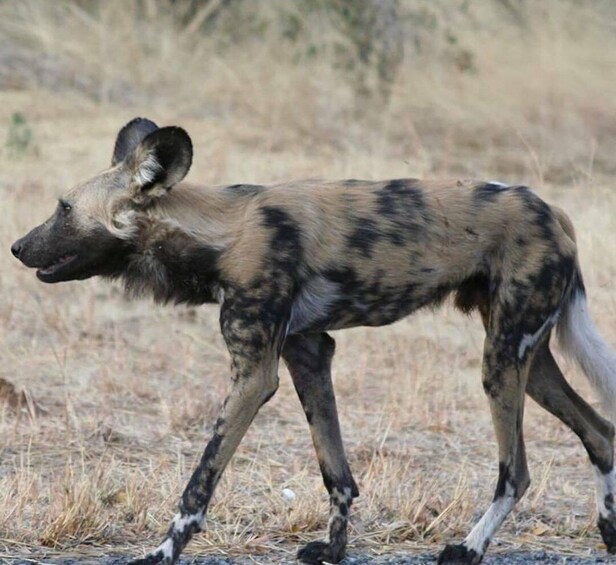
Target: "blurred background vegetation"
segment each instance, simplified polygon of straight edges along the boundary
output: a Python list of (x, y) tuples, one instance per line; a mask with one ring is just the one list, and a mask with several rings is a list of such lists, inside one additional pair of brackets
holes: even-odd
[[(77, 93), (97, 104), (127, 107), (165, 107), (165, 114), (197, 118), (226, 116), (257, 128), (283, 129), (279, 142), (299, 144), (302, 149), (323, 145), (335, 148), (366, 143), (365, 138), (381, 138), (383, 151), (394, 151), (400, 159), (419, 160), (422, 174), (479, 174), (484, 169), (493, 174), (534, 176), (533, 181), (571, 181), (595, 172), (614, 173), (616, 82), (613, 57), (616, 50), (616, 3), (609, 1), (533, 0), (267, 0), (138, 0), (127, 2), (91, 0), (0, 1), (0, 89), (32, 89)], [(467, 158), (485, 150), (490, 154), (470, 165)]]
[[(302, 151), (350, 150), (374, 156), (375, 151), (408, 164), (408, 174), (523, 177), (524, 181), (570, 183), (615, 170), (616, 128), (616, 3), (610, 0), (429, 0), (104, 0), (1, 0), (0, 5), (0, 90), (35, 91), (44, 104), (44, 92), (74, 96), (105, 111), (116, 108), (150, 111), (174, 119), (223, 121), (228, 128), (239, 127), (236, 143), (246, 142), (247, 130), (269, 132), (274, 144)], [(31, 121), (24, 108), (16, 107), (7, 120), (7, 128), (15, 128), (13, 112)], [(304, 171), (283, 170), (272, 174), (299, 174)]]

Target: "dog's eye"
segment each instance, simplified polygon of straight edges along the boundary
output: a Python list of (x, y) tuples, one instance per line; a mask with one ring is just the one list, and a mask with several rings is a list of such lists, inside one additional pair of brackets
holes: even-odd
[(63, 212), (65, 213), (69, 213), (72, 209), (72, 206), (68, 202), (61, 200), (59, 202), (60, 207), (61, 207)]

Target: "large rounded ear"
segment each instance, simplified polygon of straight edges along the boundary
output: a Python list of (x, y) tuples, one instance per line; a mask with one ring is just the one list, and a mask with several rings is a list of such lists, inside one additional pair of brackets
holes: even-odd
[(131, 185), (137, 196), (150, 198), (162, 195), (174, 185), (182, 180), (189, 171), (192, 161), (193, 152), (191, 139), (184, 129), (177, 127), (163, 127), (147, 135), (125, 162), (132, 174), (132, 180)]
[(141, 118), (137, 117), (126, 124), (119, 132), (116, 139), (112, 159), (112, 167), (126, 159), (144, 139), (147, 135), (157, 130), (158, 126), (153, 122), (145, 118)]

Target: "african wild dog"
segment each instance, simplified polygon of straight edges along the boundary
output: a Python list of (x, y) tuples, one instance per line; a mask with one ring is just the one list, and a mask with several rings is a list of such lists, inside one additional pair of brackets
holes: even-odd
[(232, 389), (215, 424), (212, 437), (180, 500), (179, 509), (160, 547), (137, 563), (174, 563), (193, 534), (201, 530), (210, 498), (224, 469), (260, 407), (277, 391), (279, 357), (286, 363), (307, 418), (330, 503), (328, 541), (310, 543), (297, 554), (303, 563), (339, 562), (344, 557), (349, 508), (359, 492), (344, 454), (330, 372), (335, 342), (326, 332), (356, 326), (378, 326), (394, 322), (423, 306), (438, 304), (453, 291), (456, 305), (463, 311), (479, 310), (486, 332), (482, 380), (491, 408), (499, 449), (499, 475), (492, 504), (462, 544), (445, 546), (438, 563), (479, 563), (492, 537), (529, 485), (522, 426), (525, 392), (579, 435), (596, 471), (600, 530), (609, 552), (616, 552), (616, 510), (614, 506), (613, 425), (600, 416), (568, 386), (549, 349), (549, 337), (556, 326), (564, 349), (580, 363), (613, 416), (616, 408), (615, 358), (593, 325), (588, 313), (572, 225), (564, 212), (545, 203), (527, 187), (475, 182), (427, 182), (412, 180), (323, 182), (314, 180), (267, 186), (241, 185), (203, 188), (180, 183), (192, 164), (192, 143), (184, 130), (176, 127), (159, 128), (149, 120), (135, 118), (118, 133), (111, 167), (68, 192), (50, 218), (14, 244), (11, 252), (47, 283), (99, 276), (122, 278), (131, 294), (152, 294), (156, 301), (198, 304), (220, 302), (220, 325), (231, 356)]

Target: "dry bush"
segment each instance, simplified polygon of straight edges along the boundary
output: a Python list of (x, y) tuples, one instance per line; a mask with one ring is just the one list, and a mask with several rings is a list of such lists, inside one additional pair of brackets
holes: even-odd
[[(135, 114), (185, 126), (195, 141), (194, 183), (260, 182), (305, 176), (387, 178), (407, 176), (460, 175), (527, 183), (571, 214), (577, 228), (581, 260), (593, 312), (608, 340), (616, 345), (616, 309), (612, 289), (615, 278), (613, 167), (616, 91), (611, 54), (615, 49), (610, 2), (399, 2), (404, 54), (384, 97), (364, 95), (342, 62), (354, 51), (333, 17), (305, 10), (305, 2), (239, 2), (211, 22), (190, 26), (194, 20), (178, 18), (171, 2), (87, 2), (21, 0), (0, 2), (0, 192), (3, 198), (0, 227), (0, 332), (3, 381), (26, 393), (45, 410), (18, 410), (0, 402), (0, 556), (50, 556), (141, 551), (158, 543), (192, 467), (196, 464), (227, 386), (228, 357), (218, 332), (217, 309), (156, 308), (147, 302), (126, 302), (119, 288), (96, 281), (44, 287), (6, 252), (12, 241), (50, 213), (56, 197), (70, 185), (108, 165), (116, 130)], [(488, 503), (498, 470), (489, 413), (480, 382), (482, 335), (479, 320), (462, 318), (447, 307), (438, 313), (423, 312), (390, 327), (336, 333), (335, 384), (348, 455), (362, 493), (352, 512), (351, 551), (435, 550), (446, 540), (462, 537)], [(304, 418), (284, 369), (279, 392), (256, 419), (214, 496), (206, 533), (194, 539), (189, 552), (262, 555), (264, 559), (291, 559), (297, 544), (322, 536), (328, 507)], [(529, 401), (526, 430), (533, 485), (499, 535), (496, 549), (555, 547), (572, 554), (601, 546), (595, 529), (590, 466), (576, 437)], [(566, 374), (586, 397), (592, 398), (585, 382), (569, 367)], [(285, 487), (297, 493), (291, 504), (281, 494)]]

